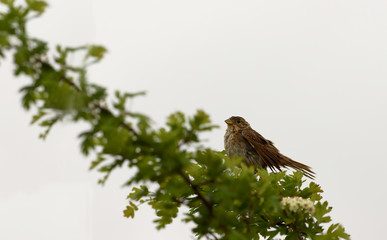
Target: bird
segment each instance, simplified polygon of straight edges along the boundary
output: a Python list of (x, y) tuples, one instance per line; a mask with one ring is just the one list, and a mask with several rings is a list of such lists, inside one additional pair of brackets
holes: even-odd
[(251, 127), (249, 123), (242, 117), (238, 116), (233, 116), (225, 120), (227, 127), (224, 139), (224, 145), (226, 153), (230, 157), (242, 157), (245, 164), (249, 166), (253, 166), (260, 169), (270, 168), (273, 172), (280, 171), (284, 168), (288, 169), (290, 167), (296, 170), (302, 171), (304, 175), (314, 180), (315, 174), (309, 166), (293, 160), (285, 155), (281, 154), (272, 141), (266, 139)]

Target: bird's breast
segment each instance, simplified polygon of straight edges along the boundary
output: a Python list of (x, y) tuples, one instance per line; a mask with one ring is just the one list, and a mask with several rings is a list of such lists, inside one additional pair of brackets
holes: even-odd
[(228, 156), (232, 157), (235, 156), (239, 157), (243, 157), (244, 161), (247, 165), (254, 165), (260, 168), (264, 168), (265, 167), (259, 155), (249, 143), (241, 134), (241, 132), (237, 131), (226, 131), (226, 133), (224, 139), (224, 144), (225, 150)]
[(241, 135), (240, 132), (238, 132), (226, 131), (225, 137), (224, 140), (224, 145), (226, 152), (229, 156), (245, 156), (246, 154), (246, 144)]

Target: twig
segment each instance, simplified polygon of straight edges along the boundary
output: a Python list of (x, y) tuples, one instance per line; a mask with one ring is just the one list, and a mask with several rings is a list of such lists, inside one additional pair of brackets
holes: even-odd
[(61, 78), (60, 80), (65, 82), (73, 87), (76, 91), (81, 92), (83, 91), (72, 81), (65, 77), (61, 77)]
[(198, 197), (200, 199), (210, 212), (212, 215), (213, 211), (213, 207), (201, 193), (199, 190), (197, 185), (193, 184), (187, 175), (186, 175), (182, 172), (179, 173), (179, 174), (191, 187), (194, 191), (195, 193)]
[[(61, 79), (60, 80), (65, 82), (71, 86), (77, 91), (80, 92), (84, 92), (86, 94), (82, 89), (81, 89), (72, 81), (65, 77), (61, 77)], [(131, 132), (135, 135), (137, 136), (138, 135), (136, 131), (131, 127), (124, 122), (122, 120), (119, 125)], [(110, 110), (106, 108), (101, 106), (100, 104), (96, 104), (95, 107), (100, 110), (103, 111), (107, 112), (112, 115), (114, 114), (110, 111)]]
[[(138, 136), (137, 132), (130, 126), (124, 122), (122, 121), (120, 121), (119, 125), (124, 128), (128, 130), (128, 131), (133, 133), (134, 135)], [(110, 110), (106, 108), (101, 106), (100, 104), (96, 104), (95, 107), (100, 110), (103, 111), (104, 111), (112, 115), (113, 117), (114, 115)]]

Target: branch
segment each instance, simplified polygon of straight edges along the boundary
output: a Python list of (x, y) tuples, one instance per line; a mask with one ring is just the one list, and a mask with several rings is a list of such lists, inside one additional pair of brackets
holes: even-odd
[[(193, 184), (189, 177), (182, 172), (179, 172), (179, 175), (184, 179), (186, 183), (188, 183), (198, 197), (203, 203), (207, 208), (212, 216), (213, 216), (213, 205), (203, 196), (199, 190), (198, 185)], [(219, 226), (226, 235), (229, 231), (225, 224), (223, 224), (221, 223)], [(215, 238), (215, 240), (219, 239), (211, 232), (208, 233)]]
[(65, 82), (74, 88), (76, 91), (81, 92), (83, 91), (72, 81), (65, 77), (61, 77), (61, 78), (60, 80)]
[(198, 197), (203, 203), (207, 208), (212, 215), (213, 213), (213, 207), (201, 193), (199, 190), (197, 185), (193, 184), (187, 175), (186, 175), (182, 172), (179, 173), (179, 174), (185, 181), (185, 182), (189, 184), (195, 193)]
[[(76, 91), (85, 93), (86, 95), (87, 93), (81, 90), (74, 82), (69, 79), (65, 77), (62, 77), (60, 80), (65, 82), (74, 88)], [(119, 125), (126, 129), (130, 132), (137, 136), (138, 135), (136, 131), (131, 127), (127, 124), (125, 122), (121, 121)], [(95, 107), (100, 110), (103, 111), (107, 112), (112, 115), (114, 115), (110, 110), (106, 108), (101, 106), (100, 104), (96, 104)]]
[[(130, 126), (124, 122), (122, 121), (120, 121), (119, 126), (121, 126), (126, 129), (130, 132), (131, 132), (135, 135), (138, 136), (138, 133)], [(95, 104), (96, 108), (102, 111), (104, 111), (112, 115), (113, 117), (114, 115), (110, 110), (106, 108), (101, 106), (100, 104)]]

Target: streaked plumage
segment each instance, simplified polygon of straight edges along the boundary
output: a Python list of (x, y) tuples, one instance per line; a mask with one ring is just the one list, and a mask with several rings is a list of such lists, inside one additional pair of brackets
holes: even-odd
[(314, 178), (314, 173), (309, 166), (303, 164), (293, 160), (281, 154), (271, 141), (266, 139), (250, 127), (249, 123), (241, 117), (237, 116), (233, 116), (225, 121), (227, 124), (227, 128), (224, 140), (224, 144), (226, 152), (229, 156), (236, 156), (243, 157), (244, 161), (247, 165), (254, 165), (265, 170), (268, 166), (273, 171), (281, 171), (281, 168), (286, 168), (290, 167), (296, 170), (303, 171), (304, 175), (312, 179)]

